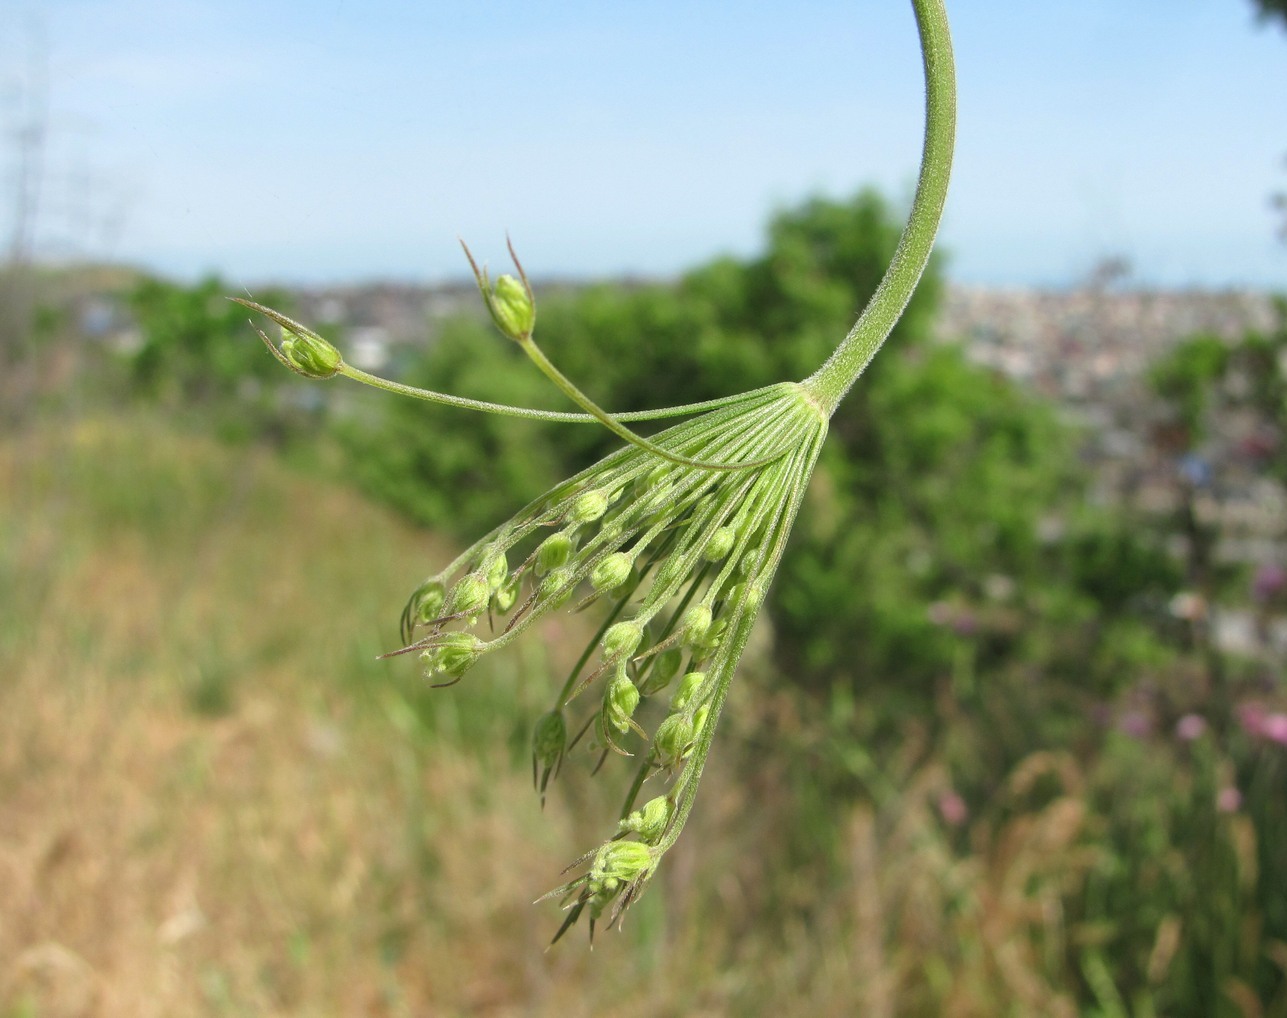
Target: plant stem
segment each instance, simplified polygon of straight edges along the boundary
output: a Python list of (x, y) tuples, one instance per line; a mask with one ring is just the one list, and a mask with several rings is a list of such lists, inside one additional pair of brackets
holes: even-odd
[(926, 83), (926, 124), (920, 172), (911, 213), (887, 272), (853, 328), (826, 362), (802, 384), (825, 412), (831, 415), (886, 339), (908, 303), (927, 264), (941, 217), (949, 182), (955, 135), (956, 103), (955, 69), (949, 26), (943, 0), (912, 0), (921, 41)]
[(571, 400), (582, 408), (609, 431), (631, 444), (661, 458), (680, 465), (715, 471), (744, 470), (764, 466), (785, 454), (788, 450), (784, 447), (763, 458), (742, 462), (720, 463), (697, 460), (667, 450), (630, 430), (621, 423), (619, 417), (604, 411), (587, 396), (550, 361), (530, 335), (518, 340), (520, 346), (537, 367)]

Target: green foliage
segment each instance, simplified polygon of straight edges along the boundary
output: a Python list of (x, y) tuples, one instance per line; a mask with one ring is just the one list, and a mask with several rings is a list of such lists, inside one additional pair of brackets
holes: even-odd
[(1200, 335), (1191, 338), (1173, 349), (1170, 353), (1153, 364), (1149, 372), (1150, 383), (1159, 396), (1168, 402), (1192, 445), (1200, 440), (1203, 433), (1203, 419), (1214, 383), (1225, 375), (1229, 362), (1229, 347), (1219, 336)]
[[(963, 639), (976, 666), (996, 672), (1023, 660), (1102, 695), (1122, 682), (1121, 662), (1156, 659), (1141, 614), (1169, 594), (1176, 579), (1147, 541), (1080, 508), (1082, 481), (1072, 454), (1072, 437), (1051, 412), (997, 376), (968, 363), (958, 348), (933, 343), (928, 334), (942, 283), (934, 262), (885, 349), (841, 406), (770, 606), (778, 664), (797, 687), (824, 697), (838, 684), (881, 694), (866, 700), (888, 725), (930, 701), (941, 678), (960, 668)], [(600, 404), (615, 411), (697, 401), (808, 374), (823, 361), (873, 292), (897, 242), (900, 220), (878, 195), (868, 190), (845, 202), (817, 198), (773, 217), (764, 254), (745, 262), (723, 257), (667, 286), (597, 287), (540, 304), (540, 333), (550, 357)], [(474, 535), (566, 473), (602, 456), (617, 440), (596, 427), (542, 426), (482, 416), (462, 424), (458, 412), (385, 399), (377, 413), (349, 434), (355, 469), (368, 488), (423, 522)], [(408, 380), (438, 390), (522, 405), (560, 405), (518, 353), (475, 321), (459, 321), (445, 331)], [(1134, 564), (1132, 574), (1107, 574), (1107, 547)], [(1107, 595), (1117, 612), (1107, 621), (1095, 605)], [(1019, 753), (1041, 735), (1028, 726)]]
[[(816, 199), (776, 216), (769, 228), (769, 249), (747, 263), (725, 258), (687, 274), (674, 284), (636, 287), (600, 286), (540, 303), (540, 336), (551, 358), (601, 405), (616, 411), (699, 401), (806, 375), (825, 359), (875, 289), (897, 242), (900, 220), (877, 194), (866, 190), (847, 202)], [(495, 502), (527, 501), (567, 468), (587, 465), (618, 443), (598, 427), (561, 426), (555, 431), (476, 418), (464, 429), (458, 416), (405, 404), (382, 412), (383, 420), (353, 435), (354, 458), (374, 491), (404, 490), (394, 501), (420, 519), (470, 535), (499, 516)], [(413, 366), (406, 380), (435, 389), (497, 401), (566, 410), (566, 404), (518, 355), (479, 322), (461, 319), (442, 332), (422, 365)], [(896, 346), (924, 337), (941, 283), (934, 263), (892, 337)], [(412, 465), (412, 480), (392, 462), (380, 467), (381, 447), (396, 447), (399, 463)], [(465, 497), (441, 498), (447, 491), (483, 496), (478, 504)], [(555, 435), (558, 459), (539, 453), (548, 446)], [(477, 443), (474, 456), (455, 444)]]
[(1253, 0), (1260, 18), (1266, 21), (1277, 20), (1281, 22), (1283, 28), (1287, 28), (1287, 0)]
[[(209, 277), (190, 287), (157, 279), (144, 279), (131, 293), (129, 303), (139, 331), (140, 344), (129, 358), (128, 371), (134, 393), (150, 398), (173, 413), (198, 412), (207, 420), (214, 418), (225, 435), (233, 438), (264, 437), (281, 439), (310, 415), (299, 407), (291, 408), (278, 397), (283, 380), (281, 370), (265, 352), (248, 326), (246, 310), (227, 299), (228, 287), (216, 277)], [(269, 292), (264, 298), (282, 304), (282, 294)]]
[[(966, 363), (957, 348), (889, 349), (840, 410), (825, 467), (784, 570), (777, 613), (788, 670), (805, 682), (824, 686), (841, 681), (868, 689), (873, 682), (896, 689), (897, 698), (923, 697), (954, 658), (952, 628), (990, 627), (1004, 643), (1016, 608), (1001, 602), (1027, 601), (1029, 585), (1046, 567), (1036, 529), (1042, 515), (1055, 510), (1059, 496), (1076, 492), (1067, 465), (1068, 439), (1059, 430), (1049, 410), (1031, 403), (1011, 386)], [(933, 602), (953, 603), (952, 618), (935, 621), (926, 610)], [(1004, 617), (994, 627), (982, 616), (993, 608)]]
[[(354, 476), (365, 489), (418, 522), (443, 528), (462, 536), (495, 524), (544, 490), (558, 469), (557, 434), (547, 425), (364, 392), (363, 411), (339, 425)], [(465, 317), (447, 322), (428, 358), (411, 366), (404, 379), (408, 384), (524, 406), (551, 402), (547, 387), (513, 343), (501, 342), (486, 324)]]

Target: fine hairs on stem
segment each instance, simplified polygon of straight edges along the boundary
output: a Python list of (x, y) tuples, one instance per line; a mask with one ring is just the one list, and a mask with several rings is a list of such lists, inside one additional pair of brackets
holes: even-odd
[[(833, 414), (900, 318), (928, 262), (945, 201), (955, 134), (955, 70), (944, 0), (912, 0), (925, 69), (926, 121), (920, 172), (909, 220), (877, 292), (833, 353), (811, 376), (701, 403), (625, 413), (605, 411), (555, 366), (536, 342), (537, 308), (532, 286), (512, 246), (508, 250), (517, 275), (490, 276), (464, 248), (492, 322), (580, 410), (555, 412), (485, 402), (416, 388), (374, 376), (347, 364), (334, 346), (304, 325), (252, 301), (239, 301), (281, 327), (279, 343), (260, 333), (271, 352), (289, 369), (310, 379), (346, 378), (401, 395), (475, 411), (537, 420), (600, 425), (625, 442), (622, 448), (542, 495), (424, 580), (408, 598), (401, 617), (402, 647), (391, 654), (416, 656), (427, 678), (438, 686), (457, 683), (482, 656), (520, 639), (527, 629), (555, 611), (603, 605), (603, 622), (536, 723), (532, 741), (533, 780), (542, 799), (569, 751), (584, 742), (600, 764), (609, 754), (633, 757), (635, 770), (613, 831), (569, 868), (578, 873), (544, 897), (561, 899), (567, 912), (554, 940), (587, 914), (591, 933), (605, 916), (609, 926), (638, 898), (685, 826), (735, 672), (785, 547)], [(640, 437), (628, 423), (687, 417), (650, 438)], [(641, 722), (640, 708), (649, 701), (662, 705), (651, 733)]]

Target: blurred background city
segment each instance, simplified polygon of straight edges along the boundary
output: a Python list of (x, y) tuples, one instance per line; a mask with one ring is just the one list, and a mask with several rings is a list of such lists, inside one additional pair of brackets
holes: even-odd
[(290, 375), (268, 355), (232, 296), (252, 297), (314, 327), (365, 371), (459, 395), (564, 410), (560, 395), (491, 327), (453, 238), (460, 233), (499, 270), (508, 229), (535, 284), (544, 349), (602, 405), (622, 411), (709, 399), (810, 373), (844, 335), (884, 271), (904, 221), (922, 130), (919, 58), (908, 4), (562, 6), (235, 3), (48, 0), (0, 9), (0, 1018), (178, 1015), (908, 1015), (1287, 1016), (1287, 198), (1287, 9), (1280, 0), (952, 6), (961, 72), (960, 155), (940, 252), (885, 349), (843, 404), (724, 718), (693, 819), (622, 931), (544, 949), (562, 917), (537, 898), (612, 828), (622, 776), (576, 752), (541, 805), (530, 784), (530, 730), (598, 620), (564, 617), (447, 690), (429, 689), (398, 648), (398, 615), (410, 590), (488, 528), (615, 445), (601, 429), (494, 418)]

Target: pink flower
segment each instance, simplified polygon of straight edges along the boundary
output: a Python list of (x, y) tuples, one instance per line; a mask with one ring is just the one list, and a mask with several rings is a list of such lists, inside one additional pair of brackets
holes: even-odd
[(1189, 713), (1180, 718), (1176, 726), (1176, 736), (1183, 741), (1190, 742), (1202, 737), (1207, 729), (1207, 724), (1204, 718), (1197, 714)]
[(1278, 712), (1264, 716), (1261, 728), (1262, 736), (1281, 745), (1287, 746), (1287, 713)]
[(1219, 790), (1216, 803), (1218, 810), (1223, 813), (1234, 813), (1240, 808), (1242, 801), (1241, 793), (1236, 787), (1227, 786)]
[(945, 822), (952, 826), (959, 826), (967, 820), (969, 815), (968, 807), (962, 797), (952, 789), (940, 794), (938, 801), (938, 808)]
[(1262, 735), (1266, 716), (1264, 710), (1260, 705), (1252, 703), (1244, 703), (1239, 705), (1237, 712), (1239, 722), (1245, 732), (1252, 737), (1258, 737)]
[(1268, 713), (1262, 706), (1252, 703), (1246, 703), (1239, 706), (1237, 713), (1239, 721), (1245, 732), (1254, 738), (1262, 738), (1287, 747), (1287, 712)]
[(1152, 722), (1149, 716), (1144, 711), (1132, 710), (1122, 714), (1118, 720), (1118, 729), (1128, 736), (1135, 739), (1142, 739), (1148, 737), (1152, 730)]

